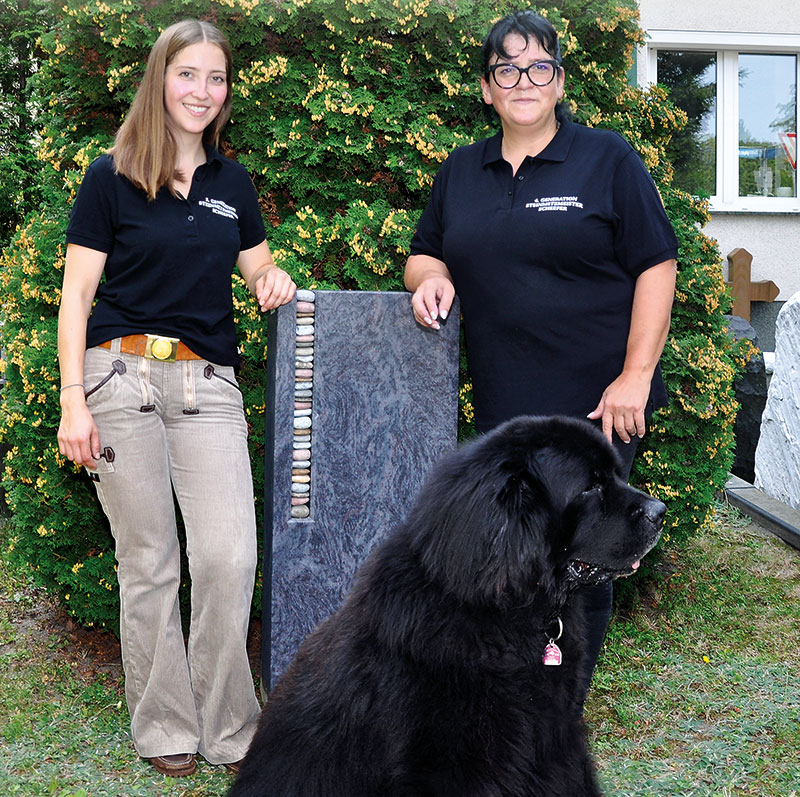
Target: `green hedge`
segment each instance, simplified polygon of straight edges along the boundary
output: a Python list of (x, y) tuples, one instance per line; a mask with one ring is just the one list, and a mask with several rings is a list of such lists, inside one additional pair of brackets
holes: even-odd
[[(147, 52), (161, 29), (179, 18), (194, 16), (212, 20), (230, 36), (235, 55), (234, 115), (225, 133), (224, 151), (247, 166), (257, 184), (275, 258), (302, 286), (376, 290), (398, 289), (411, 235), (437, 169), (452, 148), (492, 133), (479, 96), (478, 43), (492, 21), (512, 8), (511, 4), (476, 0), (168, 0), (140, 5), (127, 0), (81, 3), (65, 0), (40, 44), (46, 56), (30, 90), (46, 122), (40, 132), (36, 181), (43, 201), (14, 233), (2, 257), (3, 343), (6, 353), (1, 436), (9, 447), (3, 478), (10, 506), (10, 554), (29, 564), (38, 580), (59, 592), (70, 612), (84, 623), (116, 628), (117, 608), (112, 541), (87, 478), (58, 456), (55, 436), (59, 418), (56, 326), (68, 209), (87, 163), (108, 146), (140, 78)], [(580, 122), (620, 130), (638, 149), (658, 182), (681, 243), (678, 300), (663, 367), (674, 402), (657, 416), (634, 478), (669, 505), (667, 545), (673, 545), (709, 519), (714, 491), (723, 483), (730, 463), (736, 407), (731, 386), (737, 362), (724, 333), (721, 314), (727, 307), (719, 252), (699, 230), (707, 215), (703, 206), (670, 187), (671, 170), (662, 153), (670, 136), (684, 121), (659, 88), (644, 93), (629, 86), (626, 78), (635, 44), (642, 39), (633, 2), (565, 0), (543, 10), (562, 34), (568, 100)], [(242, 375), (258, 499), (262, 491), (265, 325), (239, 278), (234, 277), (236, 308), (244, 356)], [(471, 420), (470, 387), (466, 380), (461, 391), (462, 421)]]

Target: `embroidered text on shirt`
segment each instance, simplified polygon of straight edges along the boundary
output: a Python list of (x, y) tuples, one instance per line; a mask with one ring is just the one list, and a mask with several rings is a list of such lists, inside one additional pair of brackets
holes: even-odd
[(200, 200), (198, 204), (201, 206), (210, 208), (212, 212), (232, 219), (238, 220), (238, 215), (235, 208), (220, 200), (210, 199), (207, 196), (204, 200)]
[(559, 197), (544, 197), (540, 199), (536, 199), (532, 202), (526, 203), (525, 207), (536, 209), (540, 212), (545, 211), (567, 211), (569, 207), (573, 207), (583, 209), (583, 203), (578, 201), (578, 196), (561, 196)]

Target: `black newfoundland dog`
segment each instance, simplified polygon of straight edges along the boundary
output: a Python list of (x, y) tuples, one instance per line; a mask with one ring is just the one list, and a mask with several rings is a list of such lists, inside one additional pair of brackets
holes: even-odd
[(568, 598), (576, 587), (630, 574), (658, 539), (666, 507), (621, 481), (614, 451), (589, 423), (560, 418), (521, 417), (456, 450), (441, 462), (421, 490), (407, 520), (379, 544), (359, 571), (345, 604), (309, 636), (268, 700), (259, 728), (230, 795), (236, 797), (578, 797), (599, 794), (576, 698), (582, 652), (581, 621)]

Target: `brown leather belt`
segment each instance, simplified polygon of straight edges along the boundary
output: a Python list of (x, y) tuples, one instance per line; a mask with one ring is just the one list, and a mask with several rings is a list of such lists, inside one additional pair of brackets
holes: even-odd
[[(198, 360), (203, 358), (192, 351), (182, 342), (178, 339), (164, 336), (145, 334), (136, 334), (120, 337), (120, 351), (125, 353), (165, 362), (172, 362), (178, 360)], [(107, 341), (98, 345), (107, 349), (112, 349), (112, 341)]]

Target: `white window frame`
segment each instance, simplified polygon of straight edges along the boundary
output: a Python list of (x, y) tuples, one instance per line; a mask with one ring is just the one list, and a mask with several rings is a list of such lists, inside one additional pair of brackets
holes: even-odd
[(800, 35), (729, 32), (660, 30), (647, 30), (647, 42), (639, 51), (640, 62), (645, 67), (639, 70), (640, 84), (648, 85), (657, 82), (657, 54), (658, 50), (717, 52), (716, 192), (710, 199), (711, 212), (756, 213), (800, 213), (800, 197), (739, 197), (739, 163), (738, 152), (739, 118), (738, 65), (739, 54), (790, 54), (796, 56), (796, 111), (795, 132), (800, 131)]

